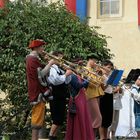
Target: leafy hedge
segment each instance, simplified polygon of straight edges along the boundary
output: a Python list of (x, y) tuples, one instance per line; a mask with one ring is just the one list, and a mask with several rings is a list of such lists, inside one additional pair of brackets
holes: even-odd
[[(27, 47), (30, 40), (37, 39), (37, 38), (45, 40), (48, 44), (45, 49), (49, 51), (54, 50), (60, 50), (64, 52), (66, 58), (69, 60), (76, 57), (81, 57), (85, 58), (89, 54), (93, 54), (98, 55), (101, 60), (106, 59), (111, 59), (112, 55), (107, 47), (106, 36), (98, 33), (95, 27), (90, 27), (83, 23), (81, 23), (79, 19), (71, 13), (70, 13), (65, 9), (64, 5), (59, 2), (48, 5), (48, 6), (30, 3), (16, 2), (18, 3), (9, 3), (5, 9), (0, 10), (0, 88), (7, 93), (7, 97), (5, 103), (6, 104), (8, 103), (10, 106), (8, 111), (2, 110), (0, 116), (8, 117), (16, 112), (25, 106), (28, 106), (27, 92), (27, 88), (25, 70), (25, 58), (29, 51)], [(15, 120), (20, 122), (21, 116), (16, 116)], [(2, 107), (2, 102), (0, 104)], [(20, 114), (23, 115), (23, 112)]]

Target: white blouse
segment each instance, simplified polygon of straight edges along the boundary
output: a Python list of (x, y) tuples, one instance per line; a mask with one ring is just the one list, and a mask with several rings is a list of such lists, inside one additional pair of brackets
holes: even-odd
[[(107, 88), (103, 91), (110, 94), (113, 94), (113, 87), (111, 85), (107, 85)], [(104, 83), (106, 86), (109, 76), (108, 78), (105, 74), (104, 76)]]
[(131, 92), (133, 95), (134, 100), (139, 101), (140, 101), (140, 93), (138, 93), (138, 90), (140, 87), (135, 84), (133, 86), (132, 84), (131, 91)]
[[(54, 85), (59, 85), (64, 83), (64, 81), (66, 85), (67, 84), (71, 81), (71, 76), (66, 76), (64, 71), (57, 66), (58, 65), (53, 64), (50, 69), (48, 80), (48, 82)], [(62, 74), (63, 75), (59, 75), (60, 71)]]

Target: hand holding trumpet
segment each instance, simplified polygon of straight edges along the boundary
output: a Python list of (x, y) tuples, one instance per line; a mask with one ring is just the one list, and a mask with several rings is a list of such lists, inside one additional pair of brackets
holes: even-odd
[(69, 69), (67, 69), (65, 73), (66, 77), (74, 73), (73, 72), (73, 71)]
[(49, 62), (50, 65), (56, 64), (56, 61), (53, 59), (52, 58)]

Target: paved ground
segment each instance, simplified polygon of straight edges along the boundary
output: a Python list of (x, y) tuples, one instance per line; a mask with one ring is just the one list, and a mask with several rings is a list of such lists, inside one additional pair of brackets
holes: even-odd
[[(140, 139), (132, 138), (118, 138), (114, 139), (111, 140), (140, 140)], [(48, 139), (38, 139), (41, 140), (50, 140)], [(100, 139), (95, 139), (98, 140)]]

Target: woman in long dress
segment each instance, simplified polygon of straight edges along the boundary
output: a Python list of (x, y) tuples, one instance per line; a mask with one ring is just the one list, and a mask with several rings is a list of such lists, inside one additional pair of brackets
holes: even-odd
[(88, 82), (86, 81), (82, 81), (80, 77), (75, 75), (72, 75), (70, 84), (71, 86), (71, 95), (69, 103), (69, 109), (67, 117), (67, 128), (66, 133), (65, 140), (95, 140), (92, 128), (90, 115), (89, 112), (87, 105), (87, 103), (85, 93), (85, 89), (88, 85)]

